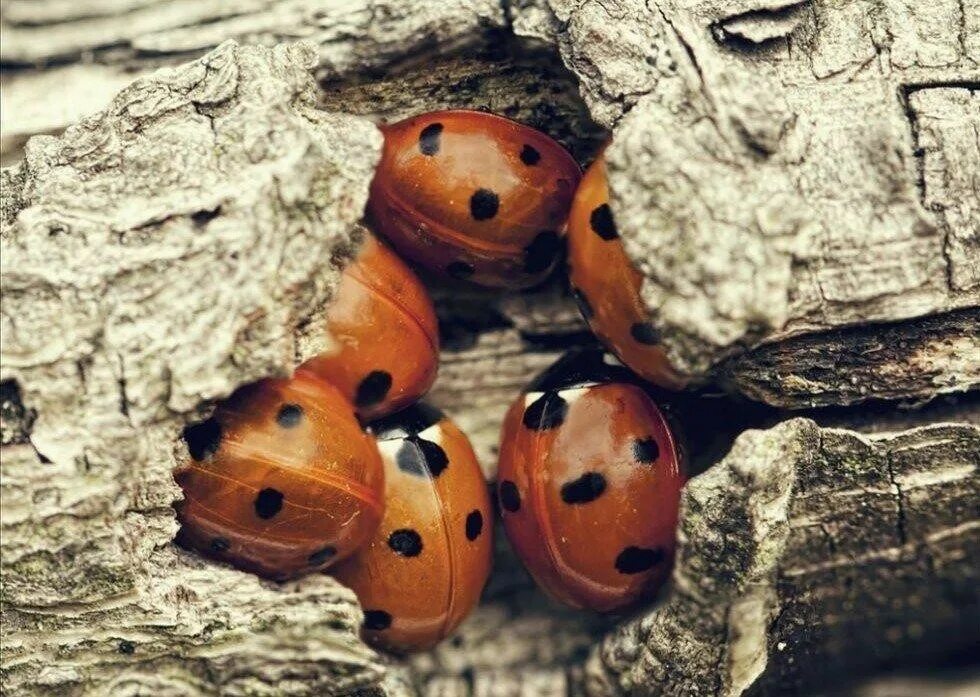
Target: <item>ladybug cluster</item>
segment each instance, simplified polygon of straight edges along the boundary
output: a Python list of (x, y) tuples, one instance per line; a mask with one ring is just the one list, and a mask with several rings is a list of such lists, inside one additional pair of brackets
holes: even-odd
[[(428, 113), (382, 128), (386, 142), (367, 206), (370, 225), (396, 252), (367, 232), (318, 324), (331, 348), (298, 368), (291, 379), (266, 379), (242, 388), (216, 407), (212, 417), (183, 431), (189, 458), (174, 474), (185, 495), (178, 507), (180, 545), (278, 581), (325, 570), (356, 592), (364, 609), (364, 637), (395, 653), (430, 647), (453, 631), (478, 601), (491, 567), (493, 514), (486, 482), (466, 435), (439, 411), (419, 401), (436, 379), (439, 350), (438, 324), (426, 289), (398, 255), (442, 276), (499, 288), (527, 288), (540, 282), (555, 269), (567, 238), (573, 291), (591, 327), (632, 371), (599, 350), (572, 352), (532, 383), (508, 412), (502, 434), (497, 491), (504, 530), (531, 574), (548, 594), (573, 606), (605, 612), (623, 610), (657, 590), (669, 573), (683, 475), (679, 446), (642, 377), (673, 388), (682, 382), (665, 361), (639, 299), (639, 278), (621, 247), (609, 207), (601, 156), (581, 180), (579, 166), (563, 148), (543, 133), (494, 115), (466, 110)], [(404, 593), (406, 585), (426, 593)]]

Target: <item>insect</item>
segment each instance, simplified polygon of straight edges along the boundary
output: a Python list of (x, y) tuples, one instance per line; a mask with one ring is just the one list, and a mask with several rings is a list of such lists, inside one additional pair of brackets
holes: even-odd
[(481, 112), (460, 110), (427, 113), (382, 128), (385, 138), (382, 158), (371, 187), (368, 209), (376, 226), (402, 255), (440, 274), (493, 287), (525, 288), (537, 284), (551, 272), (562, 249), (567, 216), (580, 175), (579, 166), (562, 147), (545, 134), (499, 116)]
[(292, 379), (266, 379), (240, 389), (218, 407), (209, 419), (187, 427), (183, 434), (191, 459), (174, 473), (185, 495), (177, 510), (182, 527), (177, 540), (183, 546), (279, 581), (324, 568), (351, 554), (374, 533), (383, 515), (384, 475), (380, 455), (374, 441), (362, 431), (346, 398), (335, 388), (300, 369)]
[(304, 368), (336, 386), (355, 406), (362, 419), (376, 418), (409, 405), (429, 390), (437, 374), (439, 346), (437, 319), (430, 299), (422, 283), (397, 255), (368, 233), (357, 255), (345, 269), (335, 296), (326, 311), (326, 326), (335, 341), (334, 349), (323, 353), (304, 364)]
[(598, 337), (630, 368), (644, 378), (663, 387), (680, 390), (685, 384), (685, 378), (671, 367), (661, 346), (656, 329), (648, 320), (647, 311), (640, 296), (642, 276), (629, 259), (624, 249), (608, 202), (609, 196), (604, 158), (601, 153), (586, 172), (576, 194), (569, 219), (568, 246), (569, 275), (573, 294), (585, 319)]
[(387, 509), (379, 529), (365, 549), (330, 571), (338, 580), (355, 591), (364, 610), (363, 636), (377, 646), (400, 653), (429, 648), (452, 632), (476, 604), (489, 573), (491, 564), (493, 517), (486, 482), (467, 437), (438, 410), (421, 403), (372, 424), (369, 429), (375, 434), (385, 465)]
[(587, 350), (569, 353), (536, 380), (507, 412), (502, 433), (497, 492), (504, 527), (512, 546), (538, 584), (552, 597), (571, 606), (602, 612), (622, 611), (654, 593), (668, 578), (674, 551), (680, 493), (684, 481), (680, 450), (667, 421), (640, 382), (621, 366), (609, 365), (601, 351)]

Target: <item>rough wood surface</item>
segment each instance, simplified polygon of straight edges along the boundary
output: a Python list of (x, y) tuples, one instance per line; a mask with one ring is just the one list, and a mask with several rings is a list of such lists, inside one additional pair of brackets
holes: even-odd
[[(554, 39), (568, 65), (580, 77), (582, 93), (596, 120), (613, 129), (614, 143), (607, 152), (613, 208), (628, 251), (645, 274), (644, 297), (670, 356), (681, 369), (700, 377), (734, 352), (782, 338), (875, 321), (895, 321), (979, 304), (980, 184), (973, 173), (980, 169), (980, 47), (975, 36), (980, 10), (977, 0), (929, 5), (885, 2), (663, 2), (543, 0), (514, 20), (517, 32)], [(952, 389), (965, 389), (970, 383), (951, 372)]]
[[(424, 3), (307, 1), (232, 3), (121, 0), (109, 4), (6, 1), (3, 52), (13, 29), (24, 54), (0, 53), (3, 61), (53, 61), (52, 68), (4, 73), (3, 148), (102, 108), (130, 77), (209, 48), (228, 37), (267, 44), (305, 32), (315, 48), (245, 49), (226, 45), (202, 61), (142, 80), (114, 100), (106, 115), (28, 145), (26, 161), (3, 173), (3, 454), (3, 686), (13, 694), (327, 694), (480, 696), (661, 694), (686, 687), (710, 694), (810, 689), (817, 678), (806, 667), (832, 665), (841, 677), (896, 662), (911, 663), (977, 638), (976, 546), (978, 440), (975, 403), (941, 399), (918, 412), (868, 406), (813, 415), (833, 430), (706, 390), (674, 398), (701, 468), (722, 461), (689, 486), (678, 581), (657, 607), (622, 625), (554, 607), (540, 595), (502, 541), (485, 601), (454, 639), (404, 665), (385, 662), (354, 639), (359, 613), (351, 595), (323, 577), (276, 587), (172, 549), (174, 436), (187, 418), (243, 381), (285, 370), (327, 338), (294, 331), (328, 298), (337, 270), (331, 252), (344, 247), (360, 214), (379, 139), (366, 121), (323, 113), (336, 110), (380, 121), (440, 106), (489, 108), (544, 128), (586, 164), (606, 135), (593, 121), (616, 129), (613, 186), (623, 234), (647, 276), (646, 294), (666, 309), (657, 316), (678, 359), (752, 398), (794, 408), (885, 399), (916, 401), (977, 387), (977, 188), (977, 2), (941, 3), (661, 3), (615, 0)], [(527, 380), (567, 346), (589, 340), (560, 279), (526, 294), (495, 294), (434, 284), (446, 349), (434, 398), (471, 434), (488, 474), (493, 474), (499, 418)], [(684, 241), (665, 221), (684, 221)], [(305, 70), (316, 61), (319, 91)]]
[[(920, 318), (980, 305), (980, 186), (972, 173), (980, 169), (978, 86), (980, 82), (980, 7), (975, 0), (926, 7), (874, 0), (843, 4), (752, 0), (699, 2), (522, 0), (501, 5), (481, 0), (433, 4), (386, 0), (223, 3), (183, 3), (172, 0), (128, 0), (109, 10), (57, 2), (29, 3), (7, 0), (5, 61), (60, 60), (51, 71), (21, 70), (4, 79), (4, 98), (19, 108), (4, 110), (4, 145), (8, 159), (28, 134), (51, 131), (101, 103), (130, 70), (144, 71), (233, 38), (262, 43), (304, 35), (317, 43), (325, 104), (385, 120), (433, 106), (485, 107), (550, 128), (586, 163), (602, 137), (576, 99), (579, 92), (594, 120), (614, 130), (616, 142), (609, 154), (617, 217), (629, 250), (647, 276), (644, 294), (676, 364), (702, 379), (716, 379), (780, 406), (804, 407), (877, 398), (927, 399), (976, 385), (976, 341), (962, 338), (962, 322), (953, 320), (950, 336), (935, 336), (935, 321)], [(817, 380), (784, 360), (780, 372), (765, 369), (774, 354), (785, 356), (796, 345), (823, 362), (834, 360), (841, 329), (871, 326), (868, 322), (896, 324), (909, 351), (851, 353), (838, 368), (869, 376), (892, 372), (893, 382), (870, 379), (854, 389)], [(521, 309), (512, 305), (510, 322), (525, 322)], [(546, 50), (556, 50), (569, 72), (557, 66)], [(542, 49), (518, 58), (529, 43)], [(564, 331), (543, 322), (540, 331)]]
[(910, 647), (968, 647), (977, 641), (980, 624), (980, 594), (978, 582), (980, 427), (939, 425), (867, 438), (850, 431), (819, 428), (810, 420), (794, 419), (767, 430), (744, 432), (722, 462), (690, 483), (686, 492), (673, 592), (659, 610), (620, 627), (591, 655), (586, 672), (590, 695), (741, 694), (750, 688), (753, 694), (791, 694), (832, 684), (836, 676), (859, 673), (909, 654)]
[(311, 47), (246, 48), (224, 45), (203, 59), (127, 87), (106, 110), (68, 129), (64, 136), (34, 138), (21, 165), (3, 171), (2, 260), (3, 454), (2, 458), (3, 684), (5, 694), (283, 694), (331, 694), (379, 679), (377, 657), (355, 639), (361, 616), (353, 594), (322, 576), (279, 587), (202, 560), (173, 546), (176, 524), (172, 504), (179, 493), (170, 474), (181, 452), (175, 438), (197, 409), (250, 380), (291, 370), (298, 356), (330, 339), (322, 330), (296, 331), (331, 294), (339, 272), (330, 255), (348, 245), (363, 208), (382, 138), (370, 123), (317, 110)]

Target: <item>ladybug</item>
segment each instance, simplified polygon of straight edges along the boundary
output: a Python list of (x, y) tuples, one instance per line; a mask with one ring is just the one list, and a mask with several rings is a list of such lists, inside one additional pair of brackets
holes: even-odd
[(659, 336), (653, 325), (648, 321), (647, 312), (640, 295), (642, 276), (629, 260), (618, 233), (608, 201), (609, 197), (605, 162), (601, 154), (587, 170), (576, 193), (569, 220), (568, 245), (569, 274), (573, 295), (583, 316), (597, 336), (631, 369), (647, 380), (668, 389), (681, 389), (685, 384), (685, 378), (672, 368), (659, 344)]
[(505, 417), (500, 448), (497, 495), (504, 527), (511, 544), (537, 583), (552, 597), (571, 606), (601, 612), (623, 611), (655, 593), (668, 578), (672, 562), (683, 477), (681, 451), (665, 418), (639, 380), (620, 365), (610, 365), (600, 350), (583, 350), (569, 353), (542, 374), (512, 406)]
[(304, 368), (337, 387), (355, 406), (362, 419), (376, 418), (410, 405), (428, 391), (437, 375), (439, 346), (437, 320), (433, 306), (422, 283), (397, 255), (371, 235), (367, 233), (356, 257), (346, 266), (334, 298), (326, 310), (325, 324), (336, 343), (334, 350), (323, 353), (304, 364)]
[(174, 473), (185, 499), (176, 507), (182, 527), (177, 538), (180, 545), (278, 581), (327, 567), (348, 556), (372, 536), (383, 515), (384, 472), (377, 446), (362, 430), (348, 401), (339, 390), (300, 369), (292, 379), (266, 379), (242, 388), (218, 406), (210, 419), (187, 427), (183, 434), (191, 459)]
[(402, 255), (440, 274), (492, 287), (527, 288), (540, 282), (551, 272), (561, 252), (566, 221), (581, 171), (575, 161), (560, 145), (543, 133), (499, 116), (477, 111), (456, 110), (427, 113), (382, 128), (385, 140), (381, 161), (371, 186), (368, 209), (377, 228)]
[(402, 653), (429, 648), (452, 632), (477, 603), (491, 567), (493, 517), (487, 485), (467, 436), (438, 410), (420, 403), (368, 426), (377, 439), (385, 467), (387, 508), (379, 529), (366, 547), (331, 571), (338, 580), (355, 591), (364, 610), (363, 638), (386, 650)]

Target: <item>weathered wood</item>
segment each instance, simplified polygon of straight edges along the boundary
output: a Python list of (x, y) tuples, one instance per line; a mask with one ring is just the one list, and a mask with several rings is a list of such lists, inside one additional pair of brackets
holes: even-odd
[(199, 61), (128, 86), (103, 112), (72, 126), (62, 137), (32, 139), (24, 162), (3, 171), (2, 236), (2, 453), (3, 681), (5, 695), (243, 694), (331, 694), (376, 682), (383, 671), (376, 655), (356, 639), (361, 615), (353, 594), (323, 576), (277, 586), (179, 550), (171, 543), (177, 528), (172, 505), (179, 493), (170, 473), (183, 450), (175, 443), (182, 427), (208, 401), (225, 396), (241, 383), (291, 370), (299, 356), (329, 340), (325, 331), (297, 330), (330, 295), (340, 273), (331, 256), (351, 242), (380, 149), (381, 136), (371, 123), (317, 109), (312, 47), (241, 48), (226, 44)]
[[(612, 127), (613, 198), (628, 249), (648, 276), (645, 292), (678, 360), (754, 398), (793, 408), (881, 399), (917, 401), (976, 387), (977, 211), (976, 1), (929, 4), (721, 3), (531, 0), (497, 3), (199, 2), (116, 0), (112, 3), (5, 2), (4, 60), (55, 61), (54, 68), (4, 75), (5, 120), (13, 85), (19, 98), (12, 143), (104, 107), (127, 69), (140, 73), (202, 51), (231, 36), (264, 44), (306, 33), (315, 49), (232, 47), (128, 88), (101, 117), (27, 146), (27, 160), (3, 173), (3, 450), (4, 687), (12, 694), (280, 694), (322, 694), (357, 688), (379, 695), (670, 694), (689, 688), (711, 694), (809, 689), (827, 665), (841, 678), (889, 662), (910, 663), (976, 638), (976, 462), (980, 459), (974, 403), (940, 398), (924, 410), (895, 412), (889, 405), (812, 413), (821, 425), (709, 392), (670, 399), (695, 449), (698, 470), (721, 461), (690, 484), (683, 525), (684, 549), (672, 591), (625, 625), (560, 609), (544, 600), (501, 540), (495, 575), (483, 603), (455, 638), (405, 664), (388, 664), (355, 640), (359, 611), (350, 594), (323, 577), (275, 587), (172, 549), (174, 439), (184, 421), (243, 381), (286, 370), (328, 337), (294, 331), (328, 299), (338, 270), (330, 252), (346, 246), (361, 210), (379, 139), (368, 123), (313, 108), (387, 120), (442, 106), (489, 108), (549, 130), (586, 163)], [(446, 348), (433, 397), (471, 433), (488, 474), (493, 474), (499, 418), (529, 378), (569, 345), (589, 340), (560, 279), (528, 294), (497, 294), (434, 284)], [(66, 107), (88, 85), (106, 85), (76, 111)], [(315, 55), (320, 90), (308, 77)], [(510, 26), (532, 46), (507, 38)]]

